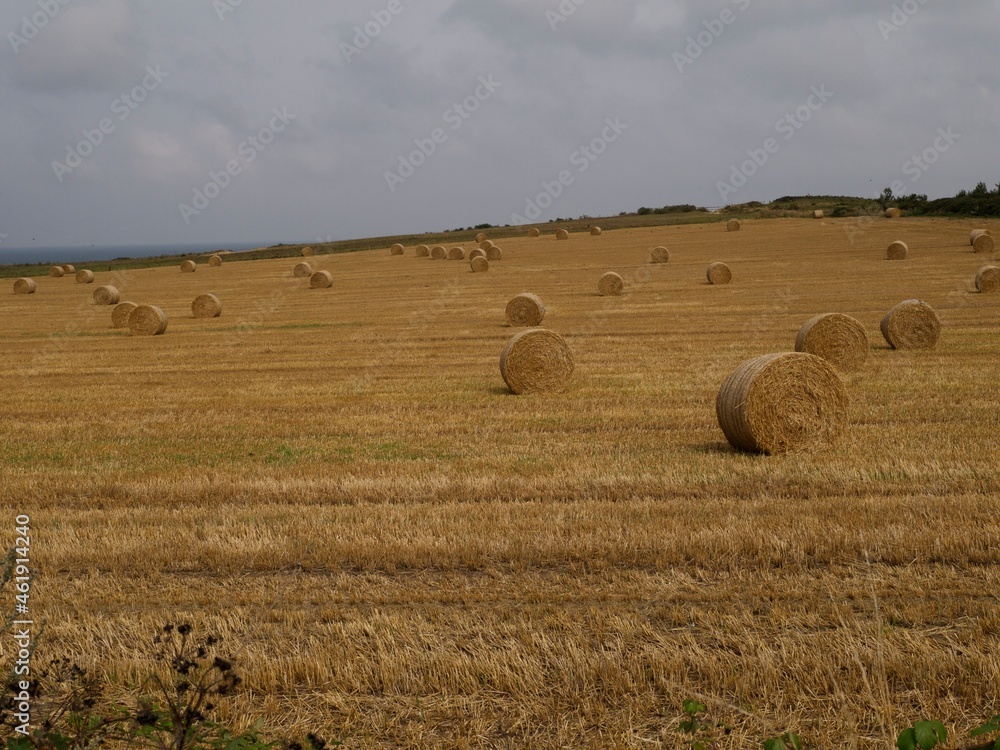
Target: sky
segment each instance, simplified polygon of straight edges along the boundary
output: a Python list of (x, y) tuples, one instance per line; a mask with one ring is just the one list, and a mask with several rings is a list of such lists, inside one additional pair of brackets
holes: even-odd
[(43, 246), (309, 242), (610, 214), (685, 202), (709, 207), (809, 193), (873, 196), (889, 185), (898, 194), (951, 195), (980, 181), (1000, 183), (1000, 72), (996, 52), (1000, 4), (992, 0), (812, 0), (727, 0), (681, 3), (664, 0), (15, 0), (3, 0), (0, 23), (0, 246)]

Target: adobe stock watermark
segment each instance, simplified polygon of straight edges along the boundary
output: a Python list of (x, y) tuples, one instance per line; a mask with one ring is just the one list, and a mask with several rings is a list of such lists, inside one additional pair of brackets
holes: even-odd
[(227, 16), (233, 13), (243, 4), (243, 0), (213, 0), (213, 7), (220, 22), (224, 22)]
[(240, 142), (236, 149), (238, 157), (228, 161), (222, 170), (209, 172), (209, 180), (201, 188), (194, 188), (191, 203), (179, 203), (178, 209), (185, 224), (190, 225), (192, 219), (200, 215), (231, 183), (233, 178), (241, 174), (246, 166), (252, 163), (293, 121), (297, 119), (297, 115), (288, 112), (287, 107), (272, 109), (273, 115), (267, 126)]
[(511, 224), (517, 226), (531, 223), (539, 218), (544, 210), (552, 206), (576, 180), (582, 174), (607, 151), (608, 147), (619, 139), (629, 126), (621, 121), (620, 117), (608, 117), (605, 121), (605, 126), (599, 135), (573, 152), (569, 159), (569, 164), (577, 170), (565, 169), (561, 170), (552, 181), (543, 180), (541, 184), (542, 191), (535, 196), (524, 198), (525, 207), (523, 216), (517, 213), (511, 214)]
[[(352, 38), (353, 43), (341, 42), (339, 46), (345, 60), (349, 64), (379, 37), (405, 9), (404, 3), (400, 0), (390, 0), (384, 9), (370, 11), (371, 20), (353, 27), (354, 34)], [(407, 5), (413, 0), (406, 0)]]
[(74, 145), (67, 145), (64, 161), (53, 161), (51, 166), (58, 182), (62, 183), (64, 179), (84, 163), (115, 131), (118, 123), (125, 121), (161, 84), (171, 74), (164, 72), (158, 64), (155, 68), (147, 66), (145, 75), (138, 84), (112, 101), (109, 108), (111, 113), (116, 118), (106, 117), (101, 119), (94, 128), (82, 131), (84, 138)]
[[(689, 35), (685, 40), (687, 44), (683, 52), (674, 51), (672, 58), (679, 72), (682, 73), (698, 59), (724, 34), (727, 28), (737, 20), (737, 12), (730, 8), (724, 8), (716, 18), (705, 20), (702, 24), (705, 28), (693, 36)], [(738, 11), (745, 12), (751, 6), (751, 0), (731, 0), (732, 4), (736, 6)]]
[[(717, 181), (716, 186), (724, 203), (728, 203), (728, 196), (740, 190), (762, 168), (767, 164), (771, 157), (779, 152), (782, 144), (775, 137), (768, 137), (759, 148), (752, 148), (747, 150), (748, 159), (737, 165), (731, 165), (730, 181)], [(805, 103), (799, 106), (792, 112), (787, 113), (775, 123), (774, 128), (777, 133), (786, 142), (792, 139), (803, 126), (834, 96), (834, 92), (830, 91), (823, 85), (811, 87), (811, 92)]]
[(888, 41), (891, 35), (901, 30), (908, 23), (911, 18), (919, 12), (923, 6), (927, 4), (928, 0), (905, 0), (900, 4), (893, 4), (891, 13), (888, 19), (880, 19), (877, 25), (884, 41)]
[(585, 4), (588, 0), (561, 0), (556, 8), (547, 10), (545, 15), (550, 27), (553, 31), (557, 30), (558, 25), (567, 21), (576, 12), (578, 8)]
[(7, 37), (15, 53), (17, 53), (39, 35), (42, 29), (46, 27), (59, 13), (63, 7), (69, 4), (73, 0), (38, 0), (37, 4), (40, 9), (29, 16), (23, 16), (19, 32), (10, 32)]
[(400, 187), (444, 145), (454, 133), (460, 130), (468, 119), (485, 104), (503, 84), (490, 75), (478, 77), (478, 84), (472, 94), (447, 108), (441, 117), (448, 128), (436, 127), (424, 138), (418, 138), (413, 141), (418, 148), (406, 155), (399, 155), (396, 169), (384, 171), (384, 178), (391, 194)]

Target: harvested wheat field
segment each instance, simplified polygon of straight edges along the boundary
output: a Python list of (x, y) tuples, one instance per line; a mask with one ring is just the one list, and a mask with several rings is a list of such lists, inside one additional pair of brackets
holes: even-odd
[[(1000, 296), (977, 293), (972, 279), (989, 258), (969, 246), (970, 222), (905, 218), (866, 224), (828, 219), (743, 220), (741, 233), (710, 224), (573, 234), (572, 243), (502, 237), (506, 259), (483, 274), (379, 250), (323, 257), (337, 294), (317, 294), (281, 260), (241, 261), (234, 255), (212, 271), (212, 291), (225, 302), (225, 317), (196, 320), (188, 311), (203, 282), (172, 267), (96, 274), (128, 300), (160, 306), (171, 319), (162, 336), (140, 337), (112, 327), (110, 309), (94, 305), (87, 287), (39, 276), (37, 295), (0, 294), (0, 378), (5, 386), (0, 436), (3, 516), (31, 515), (34, 617), (49, 623), (37, 657), (68, 654), (105, 678), (124, 701), (148, 669), (150, 638), (163, 623), (184, 621), (225, 638), (247, 687), (226, 703), (220, 720), (318, 732), (354, 748), (680, 748), (677, 725), (685, 697), (705, 702), (721, 749), (759, 747), (762, 739), (793, 729), (810, 748), (886, 748), (901, 729), (926, 715), (942, 719), (958, 737), (995, 712), (1000, 670), (1000, 395)], [(834, 311), (861, 321), (873, 348), (858, 371), (842, 374), (848, 410), (833, 442), (776, 456), (736, 452), (716, 422), (716, 397), (725, 378), (749, 358), (792, 350), (804, 321)], [(513, 395), (500, 375), (499, 357), (511, 335), (504, 307), (525, 289), (545, 300), (545, 327), (562, 336), (573, 355), (573, 373), (563, 392)], [(941, 338), (932, 350), (892, 350), (878, 331), (885, 312), (907, 299), (926, 300), (941, 318)], [(610, 267), (623, 276), (629, 295), (600, 298), (595, 281)], [(723, 257), (740, 283), (710, 287), (705, 266)], [(903, 230), (912, 255), (907, 263), (885, 263), (885, 249)], [(669, 246), (670, 263), (649, 264), (649, 247)]]

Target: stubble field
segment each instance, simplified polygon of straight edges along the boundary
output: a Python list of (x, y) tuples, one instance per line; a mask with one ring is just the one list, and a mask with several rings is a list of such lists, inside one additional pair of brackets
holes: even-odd
[[(220, 633), (233, 650), (247, 689), (223, 709), (223, 718), (343, 738), (349, 747), (680, 747), (677, 723), (683, 698), (699, 696), (720, 728), (720, 747), (749, 747), (791, 728), (815, 748), (882, 748), (915, 719), (940, 717), (958, 737), (995, 712), (1000, 672), (1000, 295), (975, 294), (972, 278), (991, 258), (971, 253), (967, 234), (980, 223), (938, 220), (790, 220), (746, 221), (738, 234), (711, 224), (499, 241), (505, 258), (480, 275), (461, 262), (390, 256), (387, 250), (312, 258), (335, 277), (333, 290), (314, 290), (292, 276), (289, 260), (237, 261), (183, 275), (177, 267), (97, 274), (96, 286), (43, 277), (34, 296), (0, 295), (0, 499), (10, 539), (18, 512), (33, 519), (34, 613), (49, 622), (39, 657), (69, 655), (102, 674), (124, 696), (147, 671), (151, 635), (165, 622), (190, 621), (198, 631)], [(848, 426), (835, 444), (815, 452), (769, 457), (734, 453), (715, 422), (715, 397), (722, 380), (747, 357), (791, 349), (801, 324), (823, 312), (846, 312), (863, 322), (873, 344), (868, 364), (845, 379), (851, 399)], [(543, 325), (565, 336), (577, 369), (566, 393), (513, 397), (499, 376), (498, 356), (512, 333), (502, 314), (509, 297), (536, 292), (549, 308)], [(934, 351), (892, 351), (878, 332), (884, 312), (908, 297), (924, 299), (938, 310), (944, 334)], [(161, 305), (171, 317), (166, 335), (143, 339), (110, 328), (110, 310), (90, 303), (94, 287), (112, 281), (129, 301)], [(225, 305), (221, 319), (194, 320), (190, 300), (211, 290)], [(596, 280), (611, 269), (629, 283), (623, 298), (599, 298)], [(729, 263), (734, 283), (716, 287), (704, 281), (709, 261)], [(885, 247), (896, 238), (909, 243), (909, 260), (886, 262)], [(648, 264), (649, 250), (660, 244), (671, 250), (668, 264)]]

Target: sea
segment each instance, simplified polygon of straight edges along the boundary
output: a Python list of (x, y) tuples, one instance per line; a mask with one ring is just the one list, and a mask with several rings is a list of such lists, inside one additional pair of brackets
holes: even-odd
[(227, 245), (221, 244), (180, 244), (105, 246), (96, 245), (65, 247), (7, 247), (0, 245), (0, 265), (14, 265), (39, 263), (48, 265), (66, 263), (76, 264), (91, 261), (105, 261), (129, 258), (144, 258), (168, 255), (199, 254), (224, 250), (239, 251), (256, 249), (263, 245), (256, 243), (236, 243)]

